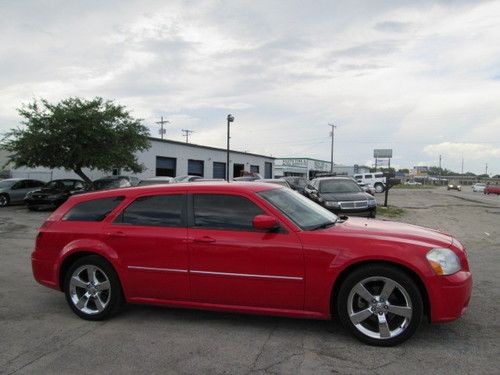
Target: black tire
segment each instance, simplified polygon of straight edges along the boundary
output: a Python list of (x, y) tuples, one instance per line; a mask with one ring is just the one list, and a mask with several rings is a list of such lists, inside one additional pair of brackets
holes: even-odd
[(8, 194), (0, 194), (0, 207), (4, 207), (8, 206), (10, 202), (10, 198)]
[[(395, 346), (405, 341), (413, 335), (421, 322), (423, 314), (423, 304), (421, 294), (414, 281), (403, 271), (391, 265), (381, 265), (375, 264), (361, 267), (353, 271), (341, 284), (336, 301), (336, 312), (342, 325), (361, 341), (367, 344), (377, 346)], [(359, 283), (368, 280), (363, 286), (379, 300), (374, 299), (368, 303), (355, 292)], [(351, 320), (349, 304), (358, 305), (359, 310), (353, 311), (353, 315), (360, 312), (369, 315), (357, 324)], [(396, 287), (385, 303), (380, 294), (385, 284), (389, 284), (395, 281)], [(386, 320), (388, 330), (390, 337), (382, 337), (381, 319)], [(389, 311), (403, 307), (406, 315), (411, 310), (411, 317), (404, 317)], [(373, 292), (378, 289), (379, 296)], [(407, 304), (399, 302), (408, 300)]]
[(379, 182), (380, 183), (375, 183), (374, 186), (375, 190), (377, 193), (381, 193), (385, 191), (385, 187), (384, 184), (383, 184)]
[[(97, 255), (90, 255), (78, 259), (69, 267), (64, 277), (64, 291), (67, 302), (74, 313), (82, 319), (96, 321), (108, 319), (118, 313), (124, 302), (121, 285), (117, 275), (111, 264), (103, 258)], [(89, 293), (89, 289), (78, 286), (74, 288), (71, 283), (72, 276), (82, 268), (81, 275), (86, 273), (85, 267), (90, 268), (92, 267), (97, 268), (97, 276), (103, 281), (109, 281), (109, 289), (96, 292), (101, 296), (87, 297), (87, 301), (83, 310), (92, 310), (92, 303), (94, 308), (95, 312), (91, 312), (83, 311), (75, 305), (74, 298), (83, 298)], [(100, 300), (106, 298), (107, 303), (101, 312), (96, 302), (98, 297)], [(108, 291), (105, 296), (104, 291)]]

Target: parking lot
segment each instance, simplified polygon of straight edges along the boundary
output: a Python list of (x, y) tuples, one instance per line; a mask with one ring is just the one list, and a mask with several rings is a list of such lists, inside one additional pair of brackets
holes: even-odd
[[(500, 197), (473, 193), (467, 188), (460, 192), (437, 189), (395, 189), (390, 191), (389, 204), (405, 208), (405, 215), (397, 220), (439, 229), (458, 237), (467, 247), (474, 280), (473, 297), (467, 314), (456, 322), (440, 325), (431, 325), (424, 322), (413, 338), (396, 348), (380, 348), (363, 345), (342, 329), (336, 321), (331, 322), (175, 309), (146, 306), (128, 306), (123, 313), (111, 320), (103, 322), (89, 322), (77, 318), (68, 307), (62, 294), (36, 284), (31, 273), (30, 256), (37, 228), (47, 216), (48, 212), (29, 212), (22, 205), (0, 209), (0, 374), (40, 374), (51, 373), (84, 374), (100, 373), (115, 374), (141, 373), (222, 374), (278, 373), (345, 374), (417, 374), (428, 373), (451, 374), (496, 374), (500, 365), (500, 289), (497, 283), (500, 270)], [(380, 193), (377, 197), (380, 203), (384, 197)]]

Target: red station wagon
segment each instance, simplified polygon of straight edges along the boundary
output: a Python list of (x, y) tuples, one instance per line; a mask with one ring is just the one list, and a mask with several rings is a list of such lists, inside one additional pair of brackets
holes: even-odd
[(500, 186), (496, 185), (488, 185), (483, 189), (484, 194), (495, 194), (500, 195)]
[(459, 318), (467, 308), (471, 294), (472, 280), (465, 250), (459, 241), (444, 233), (412, 225), (369, 219), (339, 217), (292, 190), (271, 184), (234, 182), (160, 185), (99, 192), (74, 196), (55, 211), (39, 229), (32, 258), (33, 276), (41, 284), (64, 292), (70, 307), (81, 319), (96, 320), (108, 318), (118, 311), (123, 302), (321, 319), (337, 316), (344, 326), (365, 343), (384, 346), (396, 345), (413, 335), (424, 315), (432, 322), (447, 322)]

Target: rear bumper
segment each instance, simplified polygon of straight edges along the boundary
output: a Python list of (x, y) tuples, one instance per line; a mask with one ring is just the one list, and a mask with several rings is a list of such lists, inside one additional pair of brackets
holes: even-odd
[(53, 261), (44, 260), (36, 258), (33, 253), (31, 260), (32, 266), (33, 275), (36, 281), (40, 284), (48, 287), (53, 289), (60, 290), (59, 286), (59, 282), (55, 276), (54, 263)]
[(460, 318), (466, 311), (469, 304), (471, 295), (473, 282), (471, 273), (467, 271), (460, 271), (455, 274), (448, 276), (435, 276), (432, 285), (429, 289), (429, 293), (431, 308), (431, 321), (435, 323), (442, 322), (449, 322)]

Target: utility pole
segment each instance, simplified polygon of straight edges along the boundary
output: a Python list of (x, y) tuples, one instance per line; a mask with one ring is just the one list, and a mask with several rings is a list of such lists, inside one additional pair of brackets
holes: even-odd
[(186, 143), (189, 143), (189, 135), (195, 131), (187, 129), (182, 129), (183, 135), (186, 139)]
[(334, 131), (337, 126), (337, 125), (332, 124), (328, 124), (331, 128), (332, 129), (330, 134), (331, 136), (331, 173), (333, 173), (333, 164), (334, 146)]
[(462, 153), (461, 166), (461, 173), (463, 176), (464, 170), (464, 158)]
[(226, 173), (226, 179), (228, 183), (229, 181), (230, 172), (229, 174), (230, 165), (230, 123), (235, 121), (234, 120), (234, 116), (230, 114), (228, 114), (227, 119), (227, 154)]
[(164, 128), (164, 124), (170, 123), (170, 121), (166, 120), (163, 119), (163, 116), (161, 116), (161, 120), (155, 123), (160, 125), (160, 130), (159, 132), (161, 136), (162, 141), (164, 137), (164, 135), (166, 132), (166, 130)]
[(439, 155), (439, 169), (441, 170), (442, 155)]
[(485, 170), (485, 174), (488, 175), (488, 163), (486, 163)]

